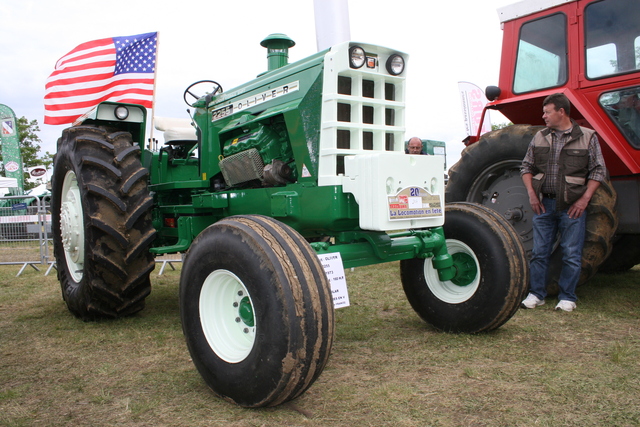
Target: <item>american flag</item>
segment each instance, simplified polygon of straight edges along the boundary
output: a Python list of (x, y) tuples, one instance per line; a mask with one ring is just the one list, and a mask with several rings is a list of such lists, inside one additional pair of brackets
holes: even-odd
[(140, 104), (148, 108), (152, 107), (154, 91), (154, 84), (158, 33), (154, 32), (126, 37), (115, 37), (92, 41), (81, 44), (57, 61), (54, 71), (47, 80), (45, 88), (45, 112), (44, 123), (53, 125), (71, 123), (101, 102), (108, 100)]

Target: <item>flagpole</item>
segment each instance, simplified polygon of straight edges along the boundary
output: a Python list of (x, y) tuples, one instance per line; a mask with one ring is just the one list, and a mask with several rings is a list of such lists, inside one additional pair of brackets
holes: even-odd
[(156, 51), (154, 73), (153, 86), (152, 103), (152, 107), (151, 126), (149, 144), (149, 150), (152, 151), (153, 149), (154, 134), (155, 122), (155, 100), (156, 88), (157, 74), (159, 63), (159, 30), (156, 34)]

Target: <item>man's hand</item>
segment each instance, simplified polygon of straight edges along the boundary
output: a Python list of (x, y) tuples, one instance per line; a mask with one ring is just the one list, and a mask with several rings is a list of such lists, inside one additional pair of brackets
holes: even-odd
[(536, 193), (533, 188), (532, 183), (532, 174), (528, 173), (522, 175), (522, 179), (528, 194), (531, 207), (536, 214), (539, 215), (546, 212), (544, 206)]
[(593, 195), (600, 184), (598, 181), (588, 180), (587, 183), (587, 188), (585, 192), (575, 203), (571, 205), (567, 212), (570, 218), (574, 219), (580, 217), (585, 211)]
[(583, 196), (573, 204), (571, 205), (567, 212), (569, 217), (573, 219), (579, 218), (585, 211), (588, 205), (590, 198), (586, 198)]
[(544, 206), (541, 201), (535, 193), (535, 192), (531, 191), (530, 193), (529, 191), (529, 201), (532, 208), (534, 212), (538, 215), (539, 215), (546, 212)]

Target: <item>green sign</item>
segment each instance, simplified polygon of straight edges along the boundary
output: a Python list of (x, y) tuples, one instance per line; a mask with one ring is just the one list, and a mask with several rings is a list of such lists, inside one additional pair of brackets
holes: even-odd
[(17, 178), (18, 188), (15, 194), (23, 194), (24, 180), (23, 166), (20, 149), (17, 124), (17, 121), (13, 110), (5, 105), (0, 104), (0, 123), (1, 127), (0, 136), (2, 159), (6, 178)]

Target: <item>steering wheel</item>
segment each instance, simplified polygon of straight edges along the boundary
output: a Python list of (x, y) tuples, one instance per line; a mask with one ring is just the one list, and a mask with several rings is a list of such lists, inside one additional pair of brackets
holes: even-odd
[[(202, 97), (197, 95), (191, 90), (196, 86), (207, 84), (213, 84), (213, 92), (205, 92), (205, 94), (209, 94), (212, 96), (219, 92), (222, 93), (223, 91), (222, 86), (218, 83), (212, 80), (200, 80), (188, 86), (183, 95), (183, 99), (188, 106), (193, 107), (197, 100), (198, 100)], [(187, 95), (195, 99), (193, 101), (189, 102)], [(198, 92), (204, 91), (203, 88), (198, 88), (200, 89)]]

